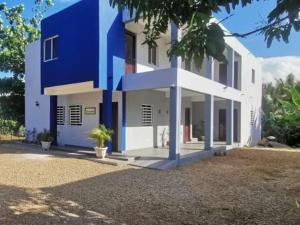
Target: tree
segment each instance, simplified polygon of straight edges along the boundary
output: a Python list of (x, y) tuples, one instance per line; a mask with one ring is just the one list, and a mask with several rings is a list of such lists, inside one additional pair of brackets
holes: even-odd
[(211, 56), (220, 61), (227, 61), (223, 54), (225, 47), (224, 37), (229, 36), (244, 37), (258, 32), (265, 35), (265, 39), (269, 48), (274, 38), (288, 42), (290, 33), (293, 28), (296, 32), (300, 30), (300, 17), (299, 19), (300, 4), (300, 0), (277, 0), (276, 6), (269, 14), (267, 20), (268, 22), (257, 29), (244, 34), (237, 33), (225, 34), (219, 22), (211, 20), (214, 14), (225, 8), (229, 15), (234, 8), (241, 4), (243, 8), (255, 1), (253, 0), (158, 0), (109, 0), (112, 6), (117, 6), (120, 10), (128, 9), (131, 15), (135, 17), (136, 22), (141, 18), (145, 23), (144, 31), (146, 38), (145, 42), (151, 46), (156, 45), (156, 40), (159, 39), (161, 33), (167, 33), (169, 21), (173, 21), (178, 27), (184, 28), (182, 39), (173, 43), (168, 53), (170, 57), (174, 55), (179, 56), (185, 59), (193, 59), (200, 64), (205, 56)]
[(295, 81), (295, 77), (291, 74), (290, 74), (285, 81), (281, 80), (277, 80), (275, 85), (271, 84), (271, 83), (264, 86), (264, 90), (265, 92), (263, 100), (264, 120), (264, 135), (266, 136), (271, 135), (275, 136), (282, 142), (287, 144), (292, 145), (300, 144), (300, 81)]
[(34, 0), (33, 15), (31, 18), (24, 18), (23, 13), (25, 8), (23, 4), (18, 5), (10, 8), (4, 3), (0, 3), (0, 71), (11, 73), (14, 77), (0, 79), (0, 118), (11, 119), (17, 120), (19, 123), (23, 123), (24, 117), (24, 84), (23, 80), (25, 71), (25, 48), (27, 44), (39, 39), (40, 35), (39, 26), (43, 13), (53, 4), (53, 0)]

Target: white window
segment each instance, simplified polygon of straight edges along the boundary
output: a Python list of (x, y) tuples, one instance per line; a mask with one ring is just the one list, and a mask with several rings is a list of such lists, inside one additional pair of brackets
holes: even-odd
[(251, 80), (254, 85), (255, 83), (255, 71), (256, 70), (252, 69), (252, 75)]
[(250, 125), (253, 126), (254, 126), (255, 122), (255, 115), (254, 110), (251, 110), (250, 113)]
[(44, 62), (45, 62), (57, 59), (58, 57), (58, 47), (57, 49), (58, 41), (58, 36), (54, 36), (44, 40)]
[(157, 65), (157, 47), (152, 47), (148, 46), (148, 63), (152, 65)]
[(71, 105), (73, 106), (69, 106), (69, 124), (72, 126), (81, 126), (82, 124), (82, 105)]
[(145, 126), (152, 126), (153, 122), (153, 106), (151, 105), (143, 104), (142, 107), (142, 125)]
[(63, 106), (57, 106), (57, 125), (64, 125), (65, 123), (65, 107)]

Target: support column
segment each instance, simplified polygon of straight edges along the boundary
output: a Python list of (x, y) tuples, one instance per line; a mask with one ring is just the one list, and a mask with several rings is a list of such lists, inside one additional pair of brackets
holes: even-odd
[[(205, 150), (212, 150), (213, 148), (214, 125), (214, 96), (210, 95), (205, 95)], [(214, 78), (214, 59), (211, 57), (209, 57), (207, 62), (207, 66), (206, 77), (209, 79), (213, 80)]]
[[(103, 107), (102, 112), (103, 122), (105, 126), (109, 129), (112, 129), (112, 91), (106, 90), (104, 90), (103, 93)], [(110, 141), (108, 144), (107, 142), (108, 149), (108, 153), (111, 153), (112, 151), (112, 144)]]
[[(174, 22), (171, 22), (171, 40), (172, 44), (177, 43), (175, 42), (180, 41), (181, 37), (181, 31)], [(181, 57), (172, 56), (171, 59), (171, 68), (181, 68), (182, 61)]]
[(126, 92), (123, 92), (122, 95), (122, 119), (121, 136), (121, 149), (122, 153), (125, 153), (126, 149)]
[(179, 160), (180, 158), (180, 134), (181, 114), (181, 87), (171, 87), (170, 90), (169, 111), (169, 159), (172, 160)]
[(50, 96), (50, 129), (49, 129), (51, 134), (53, 135), (54, 139), (53, 144), (56, 145), (57, 143), (57, 96)]
[[(234, 138), (233, 132), (234, 124), (233, 126), (234, 120), (234, 101), (232, 100), (226, 100), (226, 144), (228, 145), (232, 145), (233, 143), (233, 136)], [(227, 84), (228, 86), (233, 88), (234, 86), (234, 73), (235, 75), (234, 68), (234, 64), (235, 58), (234, 54), (235, 54), (233, 49), (229, 47), (228, 52), (228, 63), (227, 80)]]
[(205, 150), (211, 150), (213, 149), (213, 145), (214, 127), (214, 96), (210, 95), (205, 95)]
[(234, 64), (235, 58), (234, 54), (235, 54), (233, 49), (232, 48), (228, 48), (228, 54), (227, 58), (228, 62), (227, 71), (227, 86), (232, 87), (233, 89), (234, 85), (234, 78), (235, 80), (234, 75), (235, 75), (234, 68)]
[(232, 145), (233, 143), (234, 131), (233, 133), (234, 121), (234, 101), (230, 100), (226, 100), (226, 144), (228, 145)]

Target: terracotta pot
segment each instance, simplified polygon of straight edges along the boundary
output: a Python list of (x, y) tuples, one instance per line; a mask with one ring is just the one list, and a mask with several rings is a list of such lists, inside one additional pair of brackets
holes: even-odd
[(49, 151), (51, 147), (51, 144), (52, 142), (41, 141), (42, 149), (45, 151)]
[(97, 158), (101, 158), (104, 159), (106, 155), (108, 147), (103, 148), (95, 147), (94, 147), (96, 154)]

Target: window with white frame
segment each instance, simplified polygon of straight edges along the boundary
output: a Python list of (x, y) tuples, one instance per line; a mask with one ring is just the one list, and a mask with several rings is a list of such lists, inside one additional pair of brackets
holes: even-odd
[(148, 46), (148, 63), (152, 65), (157, 65), (157, 47), (152, 47)]
[(58, 47), (57, 49), (58, 41), (58, 36), (54, 36), (44, 40), (44, 62), (45, 62), (57, 59), (58, 57)]
[(152, 105), (144, 104), (142, 106), (142, 125), (145, 126), (152, 126), (153, 124), (153, 107)]
[(81, 126), (82, 124), (82, 105), (72, 105), (70, 106), (69, 107), (69, 124), (72, 126)]
[(57, 106), (57, 125), (64, 125), (65, 123), (65, 107), (63, 106)]
[(255, 71), (256, 70), (252, 69), (252, 75), (251, 80), (254, 85), (255, 82)]

